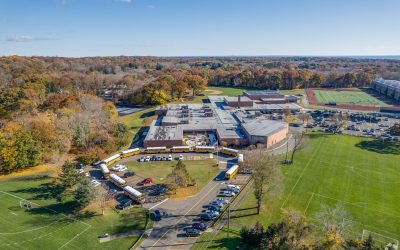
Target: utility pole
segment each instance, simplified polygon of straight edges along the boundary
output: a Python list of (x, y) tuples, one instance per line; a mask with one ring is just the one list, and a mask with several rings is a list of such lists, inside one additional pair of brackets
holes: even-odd
[(230, 226), (230, 202), (228, 205), (228, 209), (227, 207), (228, 211), (228, 224), (227, 237), (229, 241)]

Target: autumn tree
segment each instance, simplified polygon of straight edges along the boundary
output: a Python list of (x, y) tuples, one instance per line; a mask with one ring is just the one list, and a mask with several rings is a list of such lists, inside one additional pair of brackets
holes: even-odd
[(256, 198), (257, 202), (257, 214), (261, 212), (262, 201), (265, 194), (271, 194), (269, 195), (277, 194), (277, 191), (280, 191), (282, 184), (282, 176), (281, 169), (278, 163), (276, 156), (259, 149), (253, 151), (247, 155), (246, 154), (245, 165), (251, 167), (253, 172), (252, 176), (254, 180), (254, 194)]
[(391, 127), (390, 126), (389, 131), (391, 135), (396, 136), (400, 136), (400, 123), (396, 123)]
[(207, 83), (206, 79), (200, 76), (196, 75), (188, 75), (185, 80), (188, 84), (188, 85), (192, 90), (193, 96), (205, 90)]
[(41, 149), (39, 145), (35, 142), (30, 132), (17, 123), (11, 122), (6, 124), (4, 128), (0, 130), (0, 167), (1, 171), (6, 172), (10, 172), (22, 169), (27, 167), (36, 166), (40, 161), (41, 153)]
[(167, 177), (167, 182), (169, 187), (173, 190), (177, 188), (192, 186), (196, 184), (195, 180), (191, 177), (186, 168), (186, 166), (180, 159), (177, 164), (172, 171)]

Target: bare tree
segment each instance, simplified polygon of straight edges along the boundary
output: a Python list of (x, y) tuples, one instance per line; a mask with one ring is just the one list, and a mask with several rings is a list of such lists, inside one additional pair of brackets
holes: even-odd
[(99, 206), (100, 207), (102, 211), (102, 215), (106, 214), (105, 213), (105, 210), (107, 206), (107, 203), (113, 198), (113, 194), (110, 190), (108, 186), (104, 185), (96, 191), (97, 199)]
[(252, 151), (246, 156), (246, 160), (245, 165), (249, 166), (253, 169), (254, 189), (255, 187), (254, 194), (257, 200), (257, 214), (259, 214), (261, 209), (263, 195), (267, 193), (271, 194), (275, 194), (281, 190), (282, 184), (281, 180), (282, 176), (281, 169), (278, 163), (276, 156), (268, 153), (260, 149)]
[(331, 116), (331, 118), (335, 125), (338, 129), (342, 129), (342, 128), (346, 127), (346, 126), (348, 122), (348, 115), (346, 113), (340, 112), (335, 114)]
[[(300, 131), (294, 131), (293, 133), (292, 131), (291, 137), (293, 138), (294, 142), (293, 148), (292, 151), (291, 158), (289, 161), (286, 156), (286, 158), (285, 163), (288, 164), (293, 164), (294, 160), (295, 153), (300, 149), (304, 147), (306, 143), (305, 144), (304, 136), (304, 132)], [(288, 154), (285, 155), (287, 156)]]
[[(304, 123), (307, 127), (309, 121), (311, 118), (311, 116), (307, 113), (301, 113), (298, 116), (298, 120), (299, 118), (302, 122), (304, 126)], [(307, 132), (307, 128), (306, 126), (306, 130)]]
[(316, 216), (317, 220), (322, 224), (324, 230), (327, 237), (331, 243), (339, 245), (344, 242), (345, 236), (346, 231), (352, 227), (352, 224), (346, 211), (343, 206), (340, 204), (333, 208), (324, 205), (321, 210)]

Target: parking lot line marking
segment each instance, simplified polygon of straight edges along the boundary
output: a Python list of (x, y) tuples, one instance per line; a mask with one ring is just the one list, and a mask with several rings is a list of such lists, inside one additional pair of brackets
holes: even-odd
[(160, 205), (170, 199), (168, 198), (165, 199), (157, 204), (150, 208), (148, 209), (150, 210)]
[[(217, 183), (200, 199), (180, 218), (173, 226), (174, 227), (180, 223), (188, 213), (192, 210), (203, 200), (204, 200), (206, 196), (219, 185), (219, 183)], [(148, 249), (152, 249), (167, 233), (173, 229), (169, 229)]]

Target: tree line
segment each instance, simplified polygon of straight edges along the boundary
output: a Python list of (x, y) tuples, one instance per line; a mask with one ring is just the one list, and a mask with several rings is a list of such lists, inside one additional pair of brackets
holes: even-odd
[(72, 153), (80, 157), (82, 161), (88, 163), (105, 156), (108, 153), (116, 150), (127, 144), (127, 128), (118, 119), (118, 113), (113, 103), (105, 101), (101, 98), (89, 93), (83, 93), (79, 91), (70, 91), (60, 86), (52, 76), (40, 74), (29, 74), (21, 73), (14, 76), (12, 84), (0, 87), (0, 172), (11, 172), (44, 163), (55, 163), (62, 162), (63, 156)]

